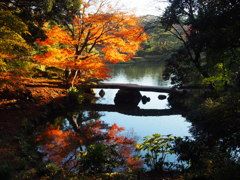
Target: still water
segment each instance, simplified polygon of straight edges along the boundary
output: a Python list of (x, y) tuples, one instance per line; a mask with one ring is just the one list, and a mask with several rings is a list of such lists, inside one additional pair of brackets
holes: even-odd
[[(150, 116), (134, 115), (127, 115), (122, 113), (116, 112), (111, 112), (101, 111), (101, 120), (110, 125), (115, 123), (120, 127), (125, 127), (125, 133), (131, 136), (137, 137), (138, 142), (142, 142), (143, 137), (148, 136), (157, 133), (162, 135), (166, 135), (170, 134), (182, 137), (186, 136), (190, 136), (189, 130), (191, 123), (187, 122), (185, 118), (180, 115), (175, 114), (166, 116), (167, 115), (162, 116), (148, 115)], [(111, 79), (104, 82), (111, 83), (129, 83), (133, 84), (154, 86), (169, 87), (171, 82), (167, 81), (164, 81), (162, 77), (163, 69), (164, 69), (163, 65), (154, 63), (139, 63), (141, 64), (119, 65), (111, 66)], [(143, 110), (147, 110), (149, 109), (159, 111), (172, 108), (168, 104), (167, 99), (163, 100), (159, 100), (158, 97), (160, 94), (168, 96), (168, 94), (164, 93), (148, 92), (140, 91), (141, 95), (149, 97), (151, 101), (144, 104), (141, 101), (138, 105), (139, 108)], [(114, 105), (114, 97), (118, 90), (114, 89), (104, 89), (105, 93), (104, 97), (99, 99), (97, 103), (102, 104)], [(100, 90), (96, 88), (94, 91), (98, 97), (100, 97), (98, 94)]]
[[(44, 154), (44, 160), (53, 162), (74, 171), (80, 171), (86, 160), (92, 155), (99, 157), (105, 157), (104, 153), (110, 151), (112, 147), (116, 148), (117, 153), (122, 155), (114, 157), (116, 153), (112, 154), (114, 159), (119, 159), (117, 169), (114, 164), (107, 165), (118, 171), (122, 168), (129, 168), (134, 162), (137, 168), (140, 160), (128, 159), (137, 155), (133, 150), (135, 147), (135, 140), (139, 143), (143, 142), (143, 137), (155, 134), (179, 136), (178, 137), (190, 136), (189, 130), (192, 125), (186, 119), (172, 110), (168, 103), (167, 99), (161, 100), (157, 97), (161, 94), (169, 97), (167, 93), (145, 92), (141, 92), (141, 96), (146, 96), (150, 101), (146, 103), (140, 102), (137, 108), (120, 109), (114, 105), (114, 97), (118, 90), (114, 89), (105, 90), (105, 95), (101, 99), (99, 93), (100, 89), (95, 89), (95, 92), (98, 97), (97, 104), (91, 104), (74, 108), (72, 111), (64, 112), (61, 116), (53, 117), (55, 121), (48, 122), (37, 129), (37, 140), (39, 143), (38, 151)], [(170, 83), (162, 79), (163, 66), (160, 64), (142, 64), (120, 65), (109, 67), (112, 70), (111, 79), (105, 82), (120, 83), (127, 83), (143, 85), (169, 87)], [(165, 161), (172, 162), (176, 162), (177, 155), (172, 154), (167, 157)], [(92, 162), (92, 158), (86, 162), (86, 168), (91, 167), (88, 162)], [(87, 154), (79, 156), (79, 152), (85, 152), (88, 150)], [(120, 131), (119, 127), (123, 127), (126, 131)], [(140, 151), (141, 155), (145, 155), (146, 151)], [(98, 162), (92, 168), (98, 167)], [(126, 166), (119, 162), (126, 162)], [(100, 164), (102, 169), (102, 161)]]

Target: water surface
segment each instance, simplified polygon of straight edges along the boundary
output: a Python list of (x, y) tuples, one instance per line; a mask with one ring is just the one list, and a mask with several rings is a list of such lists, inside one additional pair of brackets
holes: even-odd
[[(180, 115), (158, 116), (145, 116), (127, 115), (117, 112), (105, 112), (103, 111), (99, 113), (103, 115), (100, 119), (111, 125), (115, 123), (119, 126), (125, 128), (126, 132), (130, 132), (139, 138), (139, 142), (141, 142), (143, 137), (147, 136), (151, 136), (152, 134), (157, 133), (164, 135), (171, 134), (175, 136), (190, 136), (189, 129), (191, 124), (185, 120), (185, 118)], [(111, 71), (111, 79), (104, 82), (113, 83), (129, 83), (133, 84), (154, 86), (169, 87), (171, 82), (163, 80), (162, 75), (164, 68), (162, 64), (154, 63), (139, 63), (141, 64), (118, 65), (110, 67)], [(165, 93), (147, 92), (141, 92), (142, 96), (146, 96), (150, 98), (150, 102), (143, 104), (141, 101), (138, 105), (140, 109), (152, 109), (157, 110), (168, 109), (172, 108), (168, 104), (167, 99), (163, 100), (159, 100), (158, 97), (160, 94), (168, 96), (169, 95)], [(118, 90), (114, 89), (105, 89), (105, 96), (96, 103), (103, 104), (114, 104), (114, 99), (115, 95)], [(99, 89), (95, 89), (97, 96), (100, 97), (98, 94), (100, 90)]]

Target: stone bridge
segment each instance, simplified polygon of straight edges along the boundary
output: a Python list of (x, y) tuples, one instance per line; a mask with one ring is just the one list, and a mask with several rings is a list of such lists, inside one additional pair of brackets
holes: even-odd
[(183, 90), (179, 90), (168, 87), (151, 86), (142, 85), (132, 84), (115, 83), (103, 83), (96, 85), (92, 86), (93, 88), (108, 89), (128, 89), (140, 91), (149, 91), (156, 92), (169, 93), (173, 91), (181, 91)]

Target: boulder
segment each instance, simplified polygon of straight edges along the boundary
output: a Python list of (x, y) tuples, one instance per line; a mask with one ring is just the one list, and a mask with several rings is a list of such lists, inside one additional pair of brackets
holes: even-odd
[(150, 98), (144, 95), (142, 98), (142, 103), (145, 104), (148, 102), (150, 102)]
[(165, 95), (159, 95), (158, 98), (159, 100), (163, 100), (166, 99), (167, 96)]
[(99, 92), (99, 96), (103, 98), (105, 96), (105, 92), (102, 88)]
[(128, 89), (120, 89), (117, 93), (114, 99), (114, 101), (115, 105), (123, 107), (137, 107), (137, 106), (141, 100), (142, 98), (142, 96), (140, 92), (136, 90)]

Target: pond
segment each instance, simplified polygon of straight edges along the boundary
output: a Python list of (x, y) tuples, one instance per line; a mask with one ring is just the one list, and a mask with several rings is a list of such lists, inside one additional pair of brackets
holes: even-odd
[[(127, 115), (122, 113), (116, 112), (107, 112), (102, 111), (101, 114), (102, 115), (101, 120), (109, 124), (116, 124), (121, 127), (124, 127), (126, 132), (130, 132), (134, 134), (138, 138), (140, 143), (144, 137), (153, 135), (151, 134), (158, 133), (164, 135), (170, 134), (181, 137), (186, 136), (190, 136), (189, 130), (191, 123), (187, 122), (186, 119), (179, 114), (172, 115), (154, 116), (152, 114), (143, 116), (142, 114), (136, 115)], [(161, 63), (136, 63), (132, 64), (115, 65), (110, 66), (111, 72), (111, 79), (104, 82), (113, 83), (129, 83), (133, 84), (155, 86), (166, 87), (170, 87), (170, 82), (163, 80), (162, 75), (164, 67)], [(140, 109), (147, 110), (149, 109), (159, 111), (172, 108), (169, 107), (167, 99), (159, 100), (158, 97), (160, 94), (168, 96), (168, 94), (164, 93), (150, 92), (146, 92), (140, 91), (141, 95), (144, 96), (149, 97), (150, 101), (145, 104), (141, 101), (138, 105)], [(103, 98), (100, 98), (99, 93), (100, 89), (94, 89), (96, 95), (101, 99), (96, 103), (103, 104), (114, 104), (114, 97), (118, 90), (116, 89), (105, 89), (105, 94)]]
[[(81, 171), (90, 170), (95, 172), (98, 168), (102, 171), (109, 171), (109, 168), (114, 171), (120, 171), (121, 169), (142, 167), (142, 160), (135, 159), (138, 154), (134, 150), (136, 146), (135, 142), (142, 143), (145, 136), (151, 136), (154, 134), (168, 135), (170, 134), (178, 137), (191, 136), (189, 132), (191, 125), (181, 114), (172, 110), (168, 103), (167, 98), (160, 100), (157, 96), (162, 95), (168, 97), (168, 93), (163, 93), (140, 91), (141, 95), (150, 98), (148, 102), (140, 101), (137, 108), (120, 109), (114, 105), (114, 99), (117, 89), (105, 89), (105, 94), (102, 98), (99, 94), (100, 89), (94, 89), (97, 97), (96, 104), (80, 104), (75, 108), (70, 105), (71, 109), (66, 109), (67, 112), (63, 112), (56, 116), (53, 116), (53, 121), (38, 128), (39, 132), (36, 138), (40, 145), (38, 151), (44, 153), (44, 161), (50, 161), (74, 171)], [(169, 87), (170, 81), (164, 81), (162, 77), (163, 67), (161, 64), (151, 63), (142, 63), (140, 64), (135, 64), (111, 66), (111, 79), (104, 82), (119, 83), (128, 83), (142, 85)], [(176, 162), (176, 155), (171, 155), (167, 157), (166, 161), (171, 162)], [(146, 151), (140, 151), (141, 155), (145, 155)], [(117, 159), (115, 154), (121, 154)], [(127, 162), (126, 166), (120, 163)], [(99, 160), (99, 157), (106, 158)], [(112, 152), (106, 156), (107, 152)], [(94, 158), (97, 162), (92, 162)], [(48, 110), (51, 116), (53, 114)], [(118, 167), (114, 166), (118, 163)]]

